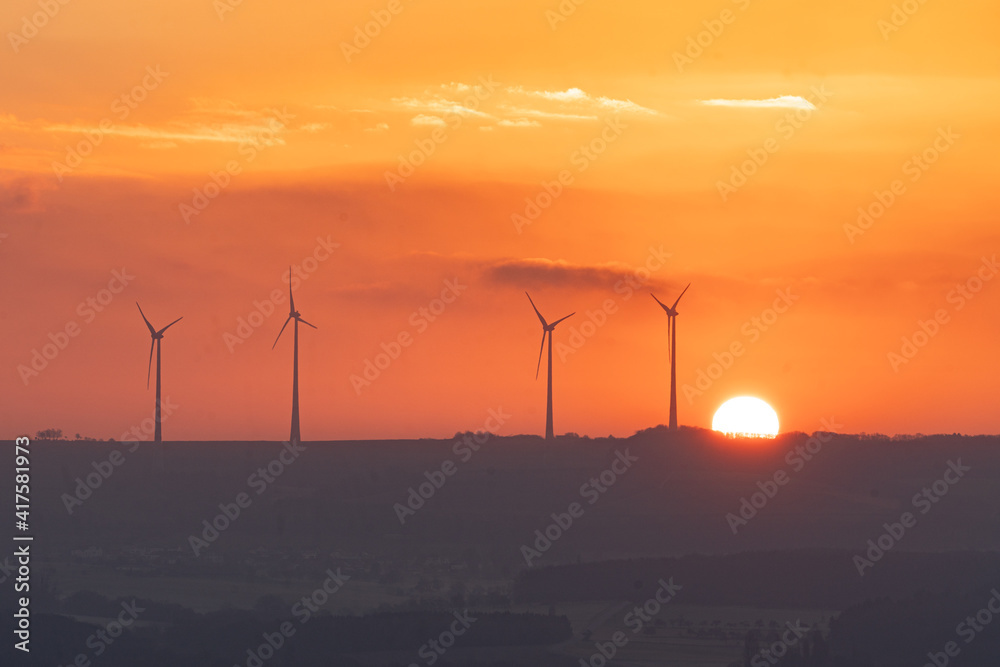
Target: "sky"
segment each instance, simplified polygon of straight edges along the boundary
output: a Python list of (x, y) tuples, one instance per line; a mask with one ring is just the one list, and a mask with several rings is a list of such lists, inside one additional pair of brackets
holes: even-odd
[(188, 0), (160, 3), (7, 0), (0, 11), (0, 370), (0, 438), (59, 427), (68, 435), (116, 439), (151, 418), (154, 396), (144, 377), (151, 343), (135, 302), (158, 328), (181, 316), (162, 341), (165, 440), (277, 440), (289, 434), (292, 341), (288, 333), (271, 349), (288, 311), (289, 265), (297, 308), (318, 329), (300, 329), (301, 423), (304, 440), (441, 437), (484, 428), (494, 410), (504, 415), (501, 434), (542, 433), (545, 419), (545, 370), (535, 379), (541, 329), (524, 291), (550, 321), (576, 312), (554, 332), (555, 432), (623, 436), (668, 421), (667, 318), (648, 293), (670, 303), (691, 283), (678, 308), (678, 407), (680, 424), (709, 428), (715, 409), (732, 396), (755, 395), (775, 407), (783, 430), (900, 433), (996, 433), (1000, 311), (996, 101), (1000, 98), (1000, 5), (983, 0), (955, 3), (739, 1), (373, 0), (334, 3)]

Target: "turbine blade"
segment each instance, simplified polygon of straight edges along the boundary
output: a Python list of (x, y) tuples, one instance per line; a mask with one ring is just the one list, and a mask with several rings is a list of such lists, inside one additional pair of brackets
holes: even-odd
[(574, 312), (554, 322), (548, 327), (550, 331), (559, 323), (567, 319), (576, 313)]
[(182, 317), (176, 319), (159, 331), (158, 330), (157, 334), (161, 334), (167, 330), (167, 329), (175, 324), (182, 319), (184, 318)]
[(291, 265), (289, 268), (289, 289), (290, 309), (290, 313), (295, 311), (293, 294), (292, 294), (291, 271)]
[(151, 346), (148, 365), (147, 374), (147, 390), (149, 387), (150, 376), (151, 370), (151, 364), (153, 353), (154, 348), (156, 344), (156, 339), (151, 340)]
[(528, 297), (531, 304), (543, 327), (547, 327), (548, 325), (544, 318), (538, 310), (530, 296), (531, 295), (525, 292)]
[(681, 298), (690, 286), (691, 284), (690, 282), (685, 288), (677, 299), (674, 303), (672, 308), (670, 309), (672, 310), (676, 309), (677, 306)]
[(542, 356), (544, 349), (545, 341), (545, 337), (549, 332), (543, 328), (543, 333), (538, 361), (536, 369), (536, 379), (537, 381), (540, 370), (540, 364)]
[(650, 294), (659, 305), (669, 314), (670, 310), (668, 306), (667, 306), (651, 293)]
[(152, 336), (156, 334), (156, 332), (154, 328), (145, 316), (137, 301), (136, 304), (140, 311), (142, 317)]
[(300, 317), (297, 320), (315, 329), (319, 329), (316, 326), (311, 324)]
[(276, 345), (281, 335), (287, 326), (288, 322), (294, 318), (290, 315), (286, 320), (279, 332), (278, 336), (272, 346), (272, 350)]

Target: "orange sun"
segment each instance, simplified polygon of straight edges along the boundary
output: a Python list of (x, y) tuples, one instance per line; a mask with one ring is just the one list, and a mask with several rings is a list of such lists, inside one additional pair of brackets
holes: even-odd
[(779, 430), (778, 416), (771, 406), (762, 400), (754, 397), (745, 396), (729, 399), (715, 413), (712, 424), (712, 429), (736, 437), (760, 437), (773, 438), (778, 434)]

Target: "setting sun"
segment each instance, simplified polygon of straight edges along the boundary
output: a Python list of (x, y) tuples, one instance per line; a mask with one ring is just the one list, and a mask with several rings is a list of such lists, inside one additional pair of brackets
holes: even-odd
[(761, 399), (745, 396), (731, 399), (724, 403), (716, 412), (713, 418), (712, 429), (732, 436), (747, 437), (764, 437), (773, 438), (778, 434), (779, 424), (777, 415), (773, 408)]

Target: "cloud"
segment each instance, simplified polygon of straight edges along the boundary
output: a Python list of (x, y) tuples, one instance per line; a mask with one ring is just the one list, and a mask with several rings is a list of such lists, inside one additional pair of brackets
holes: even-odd
[(445, 126), (446, 122), (440, 117), (420, 114), (411, 119), (410, 124), (414, 126)]
[(517, 119), (504, 119), (498, 122), (498, 126), (523, 128), (530, 127), (539, 127), (542, 125), (537, 121), (524, 118), (519, 118)]
[[(483, 268), (483, 277), (491, 283), (528, 287), (540, 285), (604, 290), (613, 288), (615, 284), (626, 276), (634, 274), (635, 268), (620, 262), (589, 265), (574, 264), (561, 260), (551, 260), (543, 258), (502, 259)], [(651, 287), (658, 282), (654, 279), (647, 284)]]
[(456, 114), (464, 117), (493, 118), (490, 114), (464, 106), (463, 104), (440, 95), (432, 95), (422, 99), (414, 97), (400, 97), (392, 98), (391, 102), (396, 106), (410, 110), (436, 114)]
[[(231, 102), (216, 102), (196, 98), (193, 102), (193, 109), (183, 114), (181, 118), (158, 126), (151, 126), (139, 124), (127, 125), (113, 122), (107, 117), (99, 123), (55, 123), (40, 121), (34, 123), (34, 129), (52, 133), (60, 133), (100, 135), (105, 134), (147, 140), (151, 143), (184, 142), (242, 143), (247, 141), (272, 144), (285, 144), (280, 134), (289, 129), (280, 118), (292, 114), (283, 114), (273, 110), (256, 111), (241, 109)], [(324, 128), (325, 124), (313, 123), (304, 125), (300, 129), (309, 132)]]
[(603, 96), (592, 96), (581, 89), (575, 87), (562, 91), (545, 91), (529, 90), (519, 86), (507, 87), (507, 92), (515, 96), (521, 96), (553, 103), (564, 109), (600, 112), (631, 113), (649, 115), (659, 115), (659, 112), (637, 104), (629, 100), (620, 100)]
[(285, 127), (276, 121), (268, 125), (247, 124), (227, 124), (215, 126), (207, 126), (199, 124), (175, 123), (163, 128), (149, 127), (142, 125), (113, 125), (108, 128), (103, 128), (93, 125), (57, 124), (45, 126), (45, 131), (59, 133), (74, 133), (107, 134), (127, 137), (165, 141), (241, 143), (248, 141), (266, 141), (260, 137), (268, 132), (273, 136), (265, 140), (269, 143), (285, 144), (285, 141), (275, 133)]
[(489, 112), (471, 108), (458, 99), (463, 95), (467, 97), (470, 91), (478, 91), (480, 86), (452, 82), (426, 92), (419, 96), (394, 97), (390, 100), (393, 106), (420, 113), (411, 123), (415, 125), (444, 125), (442, 118), (450, 113), (492, 122), (495, 127), (515, 127), (519, 128), (540, 127), (543, 121), (576, 122), (581, 121), (596, 121), (604, 114), (614, 113), (637, 114), (657, 116), (659, 112), (636, 104), (629, 100), (620, 100), (602, 96), (594, 96), (576, 87), (560, 91), (531, 90), (518, 86), (504, 88), (498, 96), (495, 107)]
[(191, 98), (191, 102), (193, 106), (192, 113), (216, 117), (243, 118), (260, 118), (260, 113), (254, 110), (241, 108), (237, 103), (229, 100), (218, 100), (206, 98)]
[(0, 114), (0, 129), (9, 130), (24, 130), (29, 129), (29, 126), (25, 123), (21, 121), (13, 114)]
[(383, 122), (379, 122), (375, 127), (364, 128), (364, 132), (373, 132), (371, 133), (380, 132), (384, 132), (389, 130), (389, 125)]
[(738, 108), (787, 108), (816, 110), (816, 108), (811, 102), (799, 96), (792, 96), (787, 95), (778, 97), (766, 99), (719, 99), (701, 100), (700, 103), (707, 106), (718, 106)]
[(499, 105), (498, 109), (511, 116), (540, 118), (545, 119), (571, 121), (591, 121), (598, 120), (598, 116), (594, 115), (586, 115), (555, 112), (529, 108), (506, 105)]
[(571, 88), (564, 91), (557, 91), (553, 92), (545, 91), (530, 91), (518, 86), (508, 88), (508, 92), (523, 94), (535, 97), (539, 97), (547, 100), (551, 100), (563, 102), (577, 102), (589, 100), (589, 96), (579, 88)]

